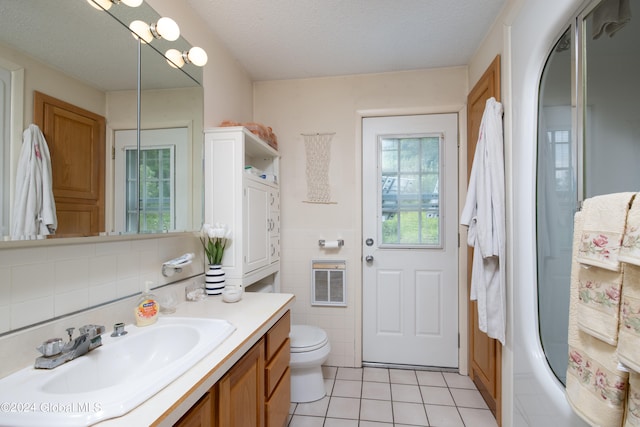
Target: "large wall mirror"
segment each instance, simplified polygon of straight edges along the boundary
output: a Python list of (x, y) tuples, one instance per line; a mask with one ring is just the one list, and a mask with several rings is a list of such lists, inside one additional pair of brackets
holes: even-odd
[[(139, 43), (128, 28), (130, 21), (139, 20), (152, 24), (161, 18), (147, 3), (134, 8), (115, 1), (108, 11), (94, 8), (85, 0), (0, 0), (0, 173), (3, 177), (0, 192), (0, 229), (5, 241), (0, 245), (11, 245), (12, 212), (16, 201), (15, 183), (24, 130), (34, 123), (40, 126), (46, 138), (68, 137), (68, 132), (76, 132), (79, 140), (83, 137), (95, 145), (87, 145), (71, 138), (66, 146), (51, 148), (51, 166), (59, 230), (46, 239), (71, 237), (190, 231), (199, 228), (202, 218), (202, 140), (203, 112), (202, 69), (189, 62), (180, 68), (170, 66), (163, 54), (169, 49), (186, 51), (193, 46), (182, 37), (174, 41), (155, 39), (149, 44)], [(78, 117), (74, 128), (65, 125), (68, 117)]]

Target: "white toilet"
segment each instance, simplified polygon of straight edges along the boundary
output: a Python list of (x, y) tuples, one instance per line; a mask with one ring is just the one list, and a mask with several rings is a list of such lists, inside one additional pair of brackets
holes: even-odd
[(326, 332), (322, 329), (314, 326), (304, 325), (292, 325), (290, 333), (290, 349), (291, 395), (291, 402), (297, 403), (312, 402), (323, 398), (326, 393), (322, 371), (322, 365), (328, 358), (330, 351), (330, 344)]
[[(291, 327), (289, 336), (290, 340), (290, 363), (291, 385), (291, 402), (298, 403), (312, 402), (323, 398), (326, 394), (322, 370), (322, 364), (327, 360), (331, 349), (327, 334), (323, 329), (314, 326), (293, 324)], [(248, 288), (247, 292), (257, 292), (270, 293), (274, 292), (273, 285), (254, 285)]]

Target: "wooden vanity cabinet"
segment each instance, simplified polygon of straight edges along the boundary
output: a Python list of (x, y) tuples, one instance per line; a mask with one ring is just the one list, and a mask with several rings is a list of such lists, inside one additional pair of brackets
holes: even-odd
[(290, 312), (287, 312), (267, 333), (265, 337), (265, 405), (266, 427), (283, 427), (287, 421), (290, 404), (291, 385), (290, 380), (290, 370), (289, 366), (290, 356), (290, 341), (289, 337), (290, 327)]
[(181, 427), (285, 427), (288, 417), (291, 390), (289, 361), (290, 357), (290, 314), (288, 310), (277, 322), (175, 425)]

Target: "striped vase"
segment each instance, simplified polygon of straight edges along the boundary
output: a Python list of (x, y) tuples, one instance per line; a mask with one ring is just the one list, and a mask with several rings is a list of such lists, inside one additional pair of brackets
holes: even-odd
[(221, 265), (209, 265), (209, 269), (205, 272), (205, 285), (206, 291), (208, 295), (220, 295), (225, 287), (225, 273)]

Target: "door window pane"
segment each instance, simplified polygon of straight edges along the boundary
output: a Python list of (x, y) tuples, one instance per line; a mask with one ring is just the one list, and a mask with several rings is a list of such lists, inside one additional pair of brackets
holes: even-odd
[(381, 177), (380, 196), (380, 215), (382, 235), (381, 242), (385, 245), (399, 245), (441, 247), (441, 232), (439, 195), (440, 191), (441, 163), (441, 148), (442, 139), (440, 135), (421, 135), (419, 136), (386, 136), (380, 138), (379, 151)]

